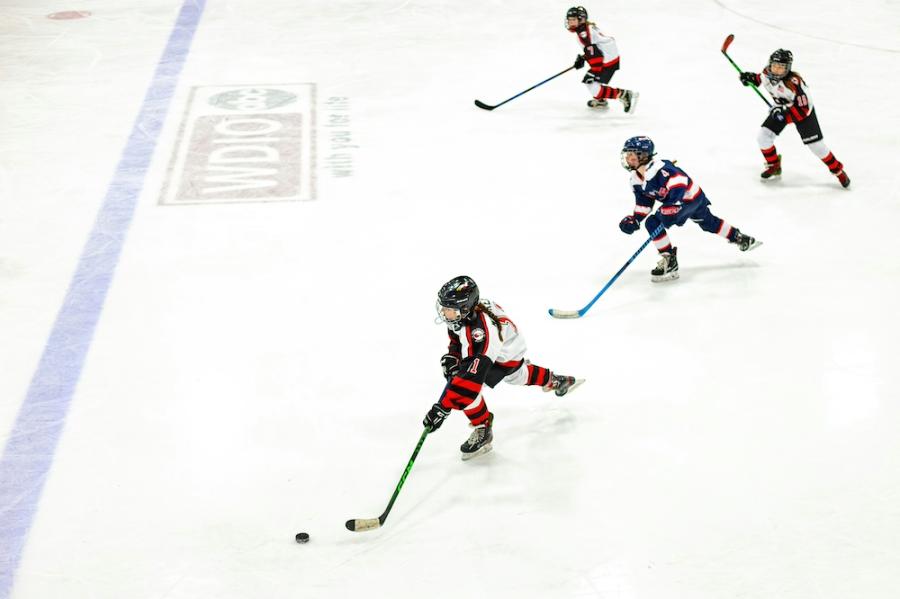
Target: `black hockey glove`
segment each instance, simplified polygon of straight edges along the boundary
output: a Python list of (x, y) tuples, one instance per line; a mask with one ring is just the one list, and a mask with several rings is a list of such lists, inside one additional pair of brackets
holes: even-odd
[(435, 403), (426, 415), (423, 421), (423, 425), (430, 428), (431, 432), (438, 430), (450, 413), (450, 411), (443, 408), (439, 403)]
[(640, 229), (640, 224), (637, 220), (633, 215), (629, 215), (624, 218), (620, 221), (619, 226), (620, 230), (625, 233), (630, 235), (636, 231)]
[(757, 78), (757, 74), (752, 72), (742, 72), (740, 75), (740, 79), (741, 83), (745, 86), (749, 86), (751, 84), (758, 85), (759, 83)]
[(776, 105), (770, 109), (770, 116), (776, 120), (780, 122), (785, 122), (786, 118), (785, 111), (784, 107)]
[(460, 366), (460, 358), (452, 354), (446, 354), (441, 357), (441, 366), (444, 376), (448, 382), (459, 372)]
[(576, 70), (583, 68), (585, 64), (585, 59), (583, 55), (578, 55), (573, 65)]

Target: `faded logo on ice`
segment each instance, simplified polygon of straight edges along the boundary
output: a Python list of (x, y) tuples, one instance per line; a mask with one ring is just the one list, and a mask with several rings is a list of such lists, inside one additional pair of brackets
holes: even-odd
[(274, 86), (203, 86), (193, 88), (169, 170), (166, 186), (159, 201), (163, 204), (190, 204), (311, 200), (315, 198), (314, 156), (315, 84), (287, 84)]

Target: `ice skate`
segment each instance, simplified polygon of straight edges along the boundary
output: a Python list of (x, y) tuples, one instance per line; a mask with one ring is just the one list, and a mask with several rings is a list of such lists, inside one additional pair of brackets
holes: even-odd
[(493, 437), (492, 430), (493, 413), (490, 413), (487, 421), (483, 424), (475, 426), (467, 441), (460, 446), (463, 461), (469, 460), (492, 450), (492, 441)]
[(551, 380), (545, 385), (542, 388), (544, 392), (554, 391), (557, 396), (561, 397), (572, 391), (583, 383), (585, 379), (577, 379), (573, 377), (551, 374)]
[(594, 109), (608, 109), (609, 105), (606, 99), (592, 99), (587, 102), (587, 107)]
[(775, 163), (767, 164), (766, 168), (760, 175), (761, 179), (766, 180), (770, 180), (781, 176), (782, 172), (780, 159), (782, 158), (779, 154), (777, 159)]
[(651, 280), (654, 282), (661, 282), (678, 279), (679, 277), (677, 257), (677, 248), (673, 247), (670, 252), (664, 252), (660, 253), (660, 259), (657, 265), (651, 272)]
[(635, 109), (639, 96), (639, 92), (628, 90), (622, 90), (619, 99), (622, 102), (625, 113), (632, 113)]
[(840, 183), (844, 188), (848, 188), (850, 184), (850, 179), (844, 170), (842, 170), (836, 175)]
[(733, 237), (733, 239), (729, 242), (737, 245), (741, 251), (750, 251), (762, 245), (762, 242), (757, 240), (753, 237), (742, 233), (738, 230), (736, 228)]

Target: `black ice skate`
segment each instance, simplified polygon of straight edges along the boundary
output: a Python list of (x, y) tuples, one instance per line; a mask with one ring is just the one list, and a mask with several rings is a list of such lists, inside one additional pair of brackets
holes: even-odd
[(473, 431), (466, 442), (461, 445), (462, 460), (468, 460), (488, 452), (492, 450), (492, 441), (493, 437), (492, 430), (492, 423), (494, 415), (490, 412), (487, 422), (473, 427)]
[(630, 113), (634, 111), (639, 97), (639, 92), (628, 90), (622, 90), (619, 99), (622, 102), (625, 113)]
[(836, 175), (840, 183), (844, 188), (848, 188), (850, 184), (850, 179), (844, 170), (842, 170)]
[(561, 397), (572, 391), (585, 381), (582, 379), (577, 379), (573, 377), (551, 374), (551, 380), (541, 388), (546, 392), (554, 391), (557, 396)]
[(729, 242), (737, 245), (741, 251), (749, 251), (763, 244), (751, 236), (743, 234), (736, 228), (734, 231), (733, 239)]
[(778, 154), (776, 162), (767, 165), (766, 169), (760, 174), (761, 179), (765, 180), (769, 180), (773, 178), (780, 177), (782, 173), (781, 164), (781, 156)]
[(609, 105), (606, 99), (592, 99), (587, 102), (587, 106), (594, 109), (607, 109)]
[(670, 252), (664, 252), (660, 253), (660, 259), (657, 265), (651, 272), (651, 280), (654, 282), (661, 282), (678, 279), (679, 278), (677, 256), (677, 248), (673, 247)]

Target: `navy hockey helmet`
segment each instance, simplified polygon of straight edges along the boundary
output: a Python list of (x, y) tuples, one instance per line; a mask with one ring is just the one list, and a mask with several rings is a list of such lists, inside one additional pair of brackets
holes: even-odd
[(587, 10), (582, 6), (576, 6), (568, 9), (566, 15), (566, 28), (573, 32), (576, 29), (568, 25), (568, 19), (573, 18), (578, 19), (578, 26), (586, 22), (588, 18)]
[[(461, 275), (453, 278), (442, 286), (438, 293), (436, 308), (439, 319), (455, 330), (459, 330), (462, 326), (464, 320), (472, 314), (480, 299), (478, 286), (470, 276)], [(456, 317), (450, 318), (444, 309), (445, 307), (458, 312)]]
[(626, 140), (621, 151), (621, 160), (623, 167), (627, 170), (636, 170), (636, 168), (628, 164), (626, 157), (626, 153), (634, 153), (638, 159), (638, 166), (648, 164), (655, 154), (655, 146), (652, 140), (646, 136), (635, 136)]
[[(791, 51), (784, 49), (778, 49), (771, 54), (769, 58), (769, 66), (767, 70), (767, 78), (773, 83), (784, 79), (791, 70), (792, 66), (793, 56)], [(780, 64), (785, 68), (783, 73), (776, 74), (772, 72), (772, 64)]]

